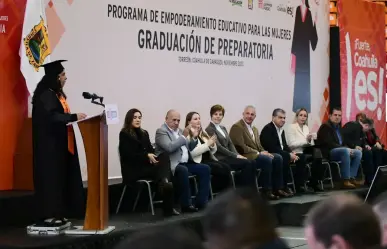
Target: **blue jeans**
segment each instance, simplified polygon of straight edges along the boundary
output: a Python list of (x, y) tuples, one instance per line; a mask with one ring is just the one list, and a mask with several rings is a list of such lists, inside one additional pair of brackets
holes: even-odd
[(196, 198), (196, 205), (200, 207), (204, 207), (207, 203), (210, 192), (210, 167), (205, 164), (187, 163), (185, 164), (180, 164), (175, 168), (174, 177), (174, 181), (177, 185), (177, 189), (179, 192), (179, 197), (180, 203), (182, 207), (187, 207), (192, 204), (191, 199), (191, 192), (189, 180), (189, 176), (190, 174), (194, 175), (198, 177), (198, 192)]
[(273, 154), (274, 158), (268, 157), (270, 156), (260, 154), (255, 160), (256, 160), (256, 168), (261, 169), (260, 180), (262, 184), (263, 189), (268, 190), (279, 190), (283, 188), (283, 176), (282, 163), (283, 165), (282, 157), (278, 154)]
[(360, 164), (360, 163), (362, 156), (362, 152), (358, 150), (353, 150), (353, 154), (351, 155), (348, 148), (344, 147), (338, 147), (340, 148), (335, 148), (330, 151), (330, 159), (336, 161), (341, 161), (340, 170), (341, 175), (342, 179), (348, 180), (351, 178), (356, 178)]

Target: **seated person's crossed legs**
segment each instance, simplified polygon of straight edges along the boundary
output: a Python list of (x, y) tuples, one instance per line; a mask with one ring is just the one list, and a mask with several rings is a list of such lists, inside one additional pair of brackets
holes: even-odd
[(357, 175), (360, 164), (360, 161), (362, 156), (362, 152), (358, 150), (354, 149), (350, 149), (345, 147), (338, 147), (340, 148), (335, 148), (330, 151), (330, 159), (334, 161), (340, 161), (340, 172), (343, 183), (343, 188), (354, 188), (357, 186), (355, 185), (356, 181), (355, 180)]
[(277, 199), (280, 197), (288, 197), (291, 195), (285, 191), (286, 188), (284, 184), (283, 178), (283, 163), (282, 156), (278, 154), (262, 154), (261, 152), (255, 160), (256, 162), (256, 168), (261, 169), (261, 173), (260, 176), (259, 181), (262, 186), (266, 196), (271, 199)]
[[(194, 212), (198, 209), (202, 209), (206, 206), (210, 192), (210, 186), (209, 188), (210, 180), (210, 169), (208, 165), (203, 164), (189, 163), (177, 165), (175, 169), (174, 176), (175, 190), (178, 191), (179, 199), (182, 211), (183, 212)], [(191, 191), (189, 179), (189, 175), (193, 174), (197, 177), (198, 187), (198, 193), (196, 193), (195, 207), (193, 207), (191, 197)]]
[(364, 184), (370, 186), (374, 177), (376, 170), (378, 166), (378, 160), (377, 156), (374, 156), (375, 153), (379, 153), (372, 150), (363, 149), (362, 154), (363, 163), (362, 164), (363, 172), (365, 176), (365, 180)]

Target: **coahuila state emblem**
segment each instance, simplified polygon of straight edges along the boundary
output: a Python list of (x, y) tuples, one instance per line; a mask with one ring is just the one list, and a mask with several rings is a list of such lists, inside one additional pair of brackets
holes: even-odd
[(51, 52), (48, 36), (47, 28), (44, 24), (43, 18), (41, 17), (40, 23), (34, 26), (31, 31), (23, 40), (26, 51), (26, 55), (29, 59), (29, 63), (33, 66), (36, 72), (38, 72), (40, 66), (44, 63), (45, 59)]

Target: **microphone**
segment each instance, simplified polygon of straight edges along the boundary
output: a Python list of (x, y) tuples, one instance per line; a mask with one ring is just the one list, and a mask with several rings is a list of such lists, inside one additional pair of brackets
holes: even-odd
[[(91, 102), (98, 105), (105, 106), (103, 103), (103, 100), (104, 98), (95, 94), (95, 93), (92, 94), (88, 92), (83, 92), (82, 94), (83, 98), (87, 99), (91, 99)], [(98, 102), (95, 100), (99, 100), (99, 102)]]
[(100, 99), (104, 97), (101, 97), (95, 94), (92, 94), (88, 92), (83, 92), (82, 95), (85, 99), (94, 99), (92, 100), (96, 99)]

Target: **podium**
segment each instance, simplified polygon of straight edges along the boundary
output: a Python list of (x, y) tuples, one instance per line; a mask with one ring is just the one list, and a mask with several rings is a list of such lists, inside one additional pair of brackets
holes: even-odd
[(86, 158), (88, 180), (86, 214), (83, 226), (76, 226), (65, 231), (65, 234), (80, 234), (84, 235), (91, 234), (106, 234), (114, 230), (115, 226), (108, 226), (109, 213), (108, 208), (108, 126), (106, 122), (105, 111), (103, 114), (94, 116), (69, 124), (73, 126), (74, 130), (75, 138), (78, 141), (83, 141), (83, 147), (77, 146), (78, 151), (85, 149), (84, 150)]

